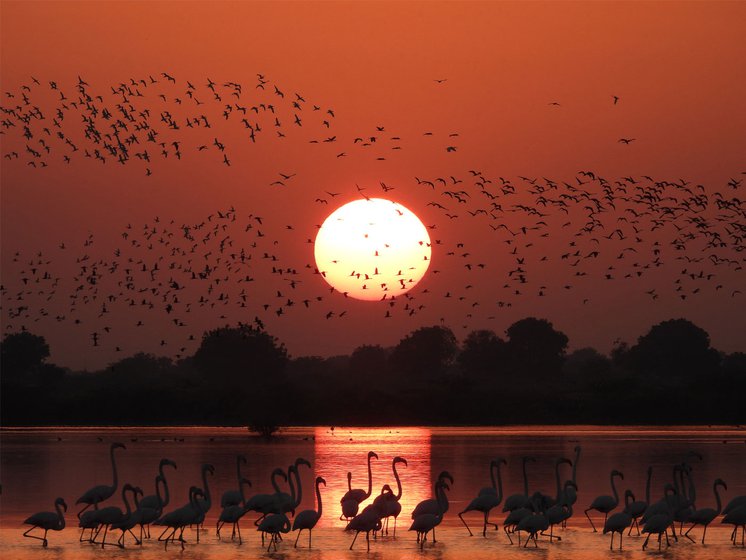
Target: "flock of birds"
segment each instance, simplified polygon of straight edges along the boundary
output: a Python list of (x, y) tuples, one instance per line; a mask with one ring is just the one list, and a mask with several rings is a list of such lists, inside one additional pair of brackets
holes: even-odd
[[(405, 270), (400, 284), (383, 297), (382, 317), (411, 317), (435, 308), (445, 322), (468, 325), (496, 319), (501, 309), (544, 297), (576, 297), (581, 304), (591, 304), (598, 285), (632, 283), (652, 301), (669, 298), (692, 303), (705, 294), (741, 299), (746, 209), (740, 194), (744, 178), (733, 177), (718, 187), (647, 175), (610, 178), (588, 169), (566, 179), (527, 176), (503, 177), (475, 167), (432, 175), (418, 174), (409, 180), (327, 190), (304, 184), (303, 172), (282, 170), (266, 187), (286, 193), (289, 201), (324, 207), (352, 197), (395, 196), (423, 219), (432, 241), (431, 286), (409, 293)], [(143, 224), (124, 224), (117, 238), (61, 239), (53, 249), (16, 251), (0, 287), (7, 332), (59, 323), (82, 327), (92, 346), (125, 351), (127, 337), (116, 332), (134, 327), (161, 333), (160, 346), (176, 358), (184, 357), (202, 332), (191, 320), (198, 311), (221, 323), (252, 320), (257, 327), (306, 312), (327, 320), (348, 318), (352, 312), (346, 296), (325, 285), (311, 254), (318, 225), (306, 217), (292, 224), (253, 208), (248, 211), (233, 206), (217, 210), (192, 223), (161, 215)], [(26, 145), (24, 150), (5, 153), (5, 159), (41, 169), (58, 157), (67, 164), (82, 156), (109, 166), (143, 162), (150, 176), (155, 158), (178, 162), (189, 154), (230, 164), (228, 139), (220, 130), (237, 125), (248, 147), (268, 133), (280, 141), (296, 130), (310, 144), (332, 147), (328, 157), (339, 158), (352, 149), (373, 150), (376, 159), (413, 141), (380, 125), (347, 138), (327, 134), (337, 119), (334, 109), (306, 101), (306, 95), (289, 91), (260, 74), (254, 83), (184, 80), (167, 73), (130, 79), (100, 92), (80, 76), (72, 90), (33, 78), (18, 91), (5, 93), (1, 131)], [(368, 270), (350, 270), (362, 286), (375, 277), (375, 261)], [(449, 277), (445, 288), (435, 278)], [(476, 241), (466, 231), (480, 232)], [(489, 297), (479, 286), (489, 285)], [(447, 144), (445, 154), (457, 150)]]
[[(611, 533), (610, 550), (614, 545), (614, 535), (618, 533), (620, 551), (624, 533), (647, 534), (642, 546), (644, 551), (651, 536), (657, 536), (658, 548), (682, 537), (695, 542), (690, 533), (697, 525), (703, 528), (701, 541), (704, 545), (708, 526), (721, 514), (721, 523), (733, 525), (730, 541), (737, 546), (740, 527), (742, 547), (746, 530), (746, 495), (734, 497), (723, 509), (719, 489), (727, 490), (727, 484), (719, 478), (712, 483), (716, 507), (698, 507), (690, 460), (703, 458), (699, 453), (689, 452), (683, 462), (673, 465), (673, 478), (663, 486), (663, 496), (656, 500), (651, 494), (652, 467), (648, 468), (645, 499), (637, 499), (631, 489), (625, 490), (623, 505), (615, 482), (625, 476), (616, 469), (610, 472), (611, 495), (597, 496), (584, 511), (594, 532), (598, 530), (589, 512), (604, 514), (603, 533)], [(123, 548), (128, 534), (138, 546), (150, 535), (150, 525), (164, 527), (157, 541), (185, 546), (184, 533), (187, 527), (195, 527), (197, 543), (213, 501), (208, 475), (214, 475), (213, 465), (203, 463), (201, 485), (189, 488), (188, 503), (169, 511), (170, 498), (166, 467), (176, 469), (176, 463), (162, 458), (155, 480), (155, 494), (144, 496), (141, 488), (128, 483), (122, 486), (121, 493), (125, 508), (102, 505), (119, 490), (115, 451), (126, 447), (120, 443), (112, 443), (110, 449), (113, 483), (91, 487), (75, 503), (84, 507), (77, 514), (81, 542)], [(487, 537), (488, 527), (499, 528), (489, 516), (499, 505), (507, 515), (503, 521), (503, 530), (511, 545), (516, 535), (519, 547), (524, 534), (523, 548), (532, 543), (537, 548), (539, 537), (546, 537), (550, 543), (561, 539), (553, 529), (564, 527), (571, 516), (578, 497), (577, 467), (581, 452), (580, 446), (576, 446), (574, 460), (560, 456), (555, 462), (556, 495), (529, 491), (527, 465), (536, 459), (530, 456), (522, 458), (523, 491), (504, 497), (500, 468), (507, 462), (499, 457), (489, 463), (491, 485), (481, 489), (458, 515), (470, 536), (474, 535), (463, 515), (477, 511), (482, 517), (482, 536)], [(276, 549), (284, 534), (297, 530), (296, 548), (303, 530), (308, 530), (308, 548), (312, 546), (312, 532), (323, 513), (321, 486), (326, 486), (325, 478), (315, 477), (316, 508), (296, 512), (302, 500), (301, 466), (311, 469), (311, 463), (300, 457), (288, 469), (274, 468), (270, 478), (274, 493), (247, 495), (245, 490), (252, 485), (240, 472), (247, 459), (239, 455), (237, 459), (237, 487), (222, 493), (216, 527), (217, 537), (226, 524), (231, 524), (231, 539), (243, 544), (239, 522), (250, 511), (260, 515), (254, 522), (268, 551)], [(394, 457), (391, 466), (398, 490), (385, 483), (369, 505), (362, 506), (373, 494), (371, 460), (379, 457), (371, 450), (367, 455), (368, 479), (367, 489), (352, 488), (352, 472), (347, 472), (348, 490), (340, 500), (341, 512), (339, 519), (347, 521), (346, 531), (354, 532), (350, 550), (361, 533), (365, 533), (368, 552), (370, 548), (370, 535), (389, 534), (389, 521), (393, 518), (393, 537), (396, 538), (396, 520), (402, 512), (401, 498), (403, 489), (396, 465), (407, 465), (406, 458)], [(410, 531), (414, 531), (419, 548), (423, 548), (429, 535), (435, 544), (435, 531), (449, 509), (448, 491), (454, 483), (454, 476), (443, 470), (434, 482), (434, 497), (420, 502), (411, 513)], [(26, 537), (41, 540), (44, 547), (48, 546), (47, 533), (64, 529), (67, 506), (63, 497), (55, 500), (55, 512), (38, 512), (24, 521), (30, 528), (22, 534)], [(573, 468), (571, 476), (562, 483), (560, 469), (563, 464)], [(120, 531), (117, 542), (106, 541), (110, 531)], [(31, 533), (37, 529), (44, 530), (43, 536)]]

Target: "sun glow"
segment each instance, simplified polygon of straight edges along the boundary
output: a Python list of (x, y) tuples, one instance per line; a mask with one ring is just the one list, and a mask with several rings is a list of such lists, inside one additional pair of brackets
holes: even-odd
[(318, 270), (332, 287), (345, 294), (361, 300), (377, 300), (386, 299), (406, 293), (418, 283), (427, 271), (431, 256), (430, 238), (425, 227), (416, 215), (399, 203), (383, 199), (366, 199), (351, 202), (335, 210), (325, 221), (319, 231), (315, 243), (315, 258)]

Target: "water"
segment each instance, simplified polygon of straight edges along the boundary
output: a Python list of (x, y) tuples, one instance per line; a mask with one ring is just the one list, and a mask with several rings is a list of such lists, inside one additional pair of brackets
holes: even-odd
[[(212, 463), (216, 474), (209, 481), (215, 505), (223, 491), (236, 487), (236, 454), (243, 454), (249, 460), (242, 473), (254, 483), (250, 492), (272, 492), (268, 475), (277, 466), (287, 467), (299, 456), (312, 462), (313, 472), (301, 466), (303, 498), (300, 510), (314, 507), (313, 480), (322, 475), (328, 483), (322, 490), (324, 513), (313, 534), (313, 549), (293, 548), (295, 533), (286, 535), (277, 552), (266, 553), (253, 526), (253, 511), (242, 521), (244, 544), (231, 543), (229, 527), (218, 542), (214, 528), (219, 509), (217, 505), (209, 512), (200, 544), (194, 543), (194, 533), (188, 530), (186, 551), (169, 546), (169, 555), (198, 559), (231, 558), (264, 556), (289, 559), (384, 558), (403, 559), (429, 557), (445, 560), (457, 558), (532, 557), (564, 559), (595, 558), (604, 553), (633, 559), (657, 555), (657, 542), (651, 542), (653, 551), (641, 552), (642, 539), (635, 536), (624, 538), (624, 553), (608, 551), (609, 537), (592, 531), (582, 511), (598, 494), (610, 494), (609, 475), (612, 468), (624, 472), (624, 480), (617, 485), (621, 496), (627, 487), (643, 500), (647, 466), (653, 466), (652, 498), (661, 497), (663, 485), (672, 479), (672, 466), (683, 461), (688, 451), (695, 450), (704, 455), (701, 462), (691, 458), (698, 507), (715, 507), (712, 483), (718, 476), (729, 484), (722, 500), (746, 493), (746, 430), (739, 428), (562, 427), (464, 428), (301, 428), (285, 430), (275, 442), (265, 442), (238, 428), (167, 428), (3, 429), (0, 480), (0, 552), (6, 558), (162, 558), (163, 546), (153, 540), (123, 549), (79, 544), (75, 501), (86, 489), (97, 484), (110, 484), (112, 475), (108, 451), (110, 441), (124, 442), (128, 449), (116, 451), (120, 485), (128, 481), (153, 494), (158, 461), (164, 456), (178, 463), (177, 471), (167, 470), (173, 508), (186, 503), (189, 485), (200, 485), (200, 464)], [(538, 549), (511, 547), (502, 531), (502, 507), (494, 509), (491, 517), (501, 528), (481, 538), (481, 515), (474, 512), (464, 515), (476, 536), (470, 538), (457, 515), (481, 488), (489, 485), (489, 461), (500, 456), (509, 462), (502, 470), (505, 496), (522, 491), (521, 457), (532, 454), (537, 461), (528, 465), (529, 490), (555, 494), (554, 460), (561, 455), (573, 459), (575, 446), (582, 446), (577, 477), (579, 489), (575, 513), (557, 544), (540, 538)], [(339, 500), (347, 489), (346, 471), (353, 471), (352, 487), (367, 488), (366, 454), (372, 449), (380, 458), (372, 461), (374, 496), (385, 483), (397, 488), (391, 467), (394, 456), (406, 457), (408, 465), (398, 467), (403, 489), (402, 512), (397, 524), (397, 538), (390, 535), (372, 541), (369, 555), (362, 536), (351, 553), (348, 549), (353, 535), (342, 531)], [(419, 501), (432, 496), (432, 479), (446, 469), (456, 478), (449, 495), (450, 508), (437, 532), (437, 544), (428, 543), (421, 553), (409, 528), (411, 511)], [(701, 527), (693, 531), (697, 545), (682, 539), (661, 555), (668, 558), (743, 558), (744, 549), (733, 547), (728, 538), (731, 531), (716, 520), (707, 531), (707, 545), (700, 545)], [(54, 499), (60, 495), (68, 502), (67, 529), (49, 534), (50, 548), (43, 550), (38, 541), (22, 538), (23, 520), (34, 511), (52, 511)], [(561, 466), (562, 481), (572, 476), (569, 466)], [(119, 490), (109, 505), (122, 505)], [(593, 521), (602, 526), (602, 515), (595, 513)], [(307, 547), (306, 532), (298, 543)]]

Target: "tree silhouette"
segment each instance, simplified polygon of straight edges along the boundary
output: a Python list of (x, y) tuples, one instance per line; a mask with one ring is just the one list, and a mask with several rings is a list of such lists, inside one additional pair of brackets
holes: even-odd
[(458, 362), (463, 372), (467, 378), (483, 377), (492, 373), (504, 366), (507, 350), (507, 344), (491, 330), (478, 330), (469, 333), (463, 343), (461, 352), (458, 358)]
[(0, 344), (0, 364), (4, 376), (13, 376), (35, 371), (50, 355), (50, 350), (45, 338), (26, 331), (9, 334), (5, 336)]
[(720, 360), (718, 352), (710, 347), (709, 333), (685, 319), (676, 319), (662, 322), (652, 327), (646, 335), (640, 337), (636, 345), (630, 348), (623, 362), (627, 363), (633, 370), (650, 375), (654, 375), (673, 383), (681, 376), (690, 378), (711, 373), (717, 368)]
[(265, 434), (270, 433), (289, 414), (284, 401), (292, 401), (286, 382), (285, 369), (288, 359), (285, 347), (269, 334), (248, 325), (237, 327), (223, 327), (205, 333), (200, 346), (194, 356), (194, 363), (202, 375), (208, 391), (213, 391), (219, 400), (205, 401), (204, 406), (217, 408), (229, 418), (248, 420), (248, 424)]
[(543, 378), (549, 377), (558, 373), (562, 365), (569, 340), (565, 334), (554, 329), (552, 323), (546, 320), (530, 317), (515, 322), (506, 331), (509, 338), (507, 346), (513, 370), (518, 373), (529, 372)]
[(394, 350), (390, 357), (390, 362), (398, 372), (409, 374), (413, 379), (433, 381), (440, 377), (453, 365), (459, 349), (458, 341), (450, 328), (439, 326), (419, 328), (401, 340)]

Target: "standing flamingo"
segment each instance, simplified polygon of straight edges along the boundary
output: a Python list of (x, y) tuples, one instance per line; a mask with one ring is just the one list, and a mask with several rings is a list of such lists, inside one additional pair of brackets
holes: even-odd
[[(339, 519), (349, 519), (356, 516), (359, 508), (360, 503), (369, 498), (372, 492), (372, 480), (371, 459), (374, 458), (378, 459), (378, 455), (374, 452), (370, 451), (367, 456), (368, 480), (368, 488), (367, 492), (362, 489), (349, 489), (340, 500), (340, 504), (342, 508), (342, 512)], [(348, 485), (351, 485), (351, 473), (348, 472)]]
[(397, 494), (383, 492), (375, 500), (380, 501), (384, 504), (384, 509), (385, 513), (383, 517), (385, 526), (385, 533), (388, 534), (388, 525), (390, 517), (394, 517), (394, 527), (393, 536), (396, 537), (396, 525), (398, 516), (401, 512), (402, 507), (400, 501), (402, 494), (402, 484), (397, 469), (397, 464), (401, 463), (407, 466), (408, 464), (406, 459), (396, 456), (392, 462), (392, 468), (397, 485)]
[(114, 451), (119, 448), (126, 449), (125, 445), (121, 443), (112, 443), (110, 447), (110, 457), (113, 473), (113, 481), (112, 485), (101, 485), (95, 486), (86, 491), (76, 502), (76, 505), (81, 504), (86, 504), (84, 508), (80, 510), (77, 514), (79, 518), (87, 508), (93, 505), (96, 510), (98, 509), (98, 504), (108, 499), (116, 492), (118, 484), (117, 469), (114, 455)]
[(326, 487), (326, 480), (319, 476), (315, 481), (315, 489), (318, 508), (317, 510), (310, 509), (301, 511), (295, 518), (292, 529), (293, 531), (298, 530), (298, 535), (297, 535), (294, 547), (296, 547), (302, 530), (307, 529), (309, 533), (309, 550), (311, 547), (311, 536), (312, 530), (316, 525), (322, 514), (322, 502), (319, 485), (323, 483)]
[(276, 552), (280, 533), (288, 533), (292, 527), (287, 516), (283, 513), (278, 514), (271, 514), (265, 517), (263, 521), (259, 525), (257, 529), (262, 533), (262, 540), (264, 543), (264, 534), (270, 534), (270, 542), (267, 549), (268, 553), (273, 544)]
[(244, 455), (238, 455), (236, 462), (237, 479), (238, 483), (238, 489), (228, 490), (222, 494), (220, 504), (221, 508), (241, 504), (245, 501), (242, 495), (241, 485), (243, 478), (241, 474), (241, 464), (248, 464)]
[(418, 503), (411, 515), (412, 519), (424, 514), (436, 514), (442, 510), (445, 514), (449, 508), (449, 504), (446, 496), (444, 494), (445, 502), (441, 504), (441, 498), (442, 488), (439, 483), (449, 480), (452, 485), (455, 481), (448, 471), (442, 471), (438, 476), (434, 484), (434, 492), (435, 498), (424, 500)]
[(650, 488), (653, 468), (649, 465), (647, 472), (647, 477), (645, 495), (645, 500), (635, 500), (633, 495), (633, 501), (625, 504), (625, 511), (631, 515), (632, 523), (629, 528), (628, 535), (631, 535), (632, 528), (636, 527), (638, 536), (640, 534), (640, 530), (638, 520), (645, 512), (650, 502)]
[(415, 516), (413, 512), (413, 522), (408, 530), (416, 532), (417, 540), (422, 550), (428, 533), (432, 531), (433, 543), (437, 542), (435, 536), (435, 527), (441, 523), (446, 510), (448, 502), (445, 491), (450, 489), (449, 485), (445, 482), (445, 478), (439, 478), (436, 483), (435, 492), (438, 497), (439, 507), (436, 512), (424, 512)]
[[(163, 510), (168, 504), (170, 500), (170, 495), (167, 481), (164, 469), (165, 466), (171, 466), (176, 470), (177, 466), (175, 462), (166, 458), (162, 458), (159, 464), (158, 474), (155, 480), (155, 488), (156, 494), (143, 497), (139, 503), (139, 508), (156, 513), (154, 515), (146, 515), (147, 518), (151, 518), (149, 522), (146, 522), (141, 525), (141, 541), (143, 534), (143, 524), (147, 530), (146, 535), (148, 539), (150, 536), (149, 524), (162, 515)], [(164, 495), (161, 497), (159, 483), (163, 486)]]
[[(362, 512), (353, 517), (345, 528), (345, 531), (355, 531), (355, 536), (350, 546), (351, 551), (361, 531), (366, 533), (367, 552), (370, 552), (370, 543), (369, 536), (371, 531), (378, 531), (382, 529), (382, 524), (381, 520), (386, 513), (384, 502), (380, 502), (371, 504), (365, 507)], [(384, 487), (389, 494), (393, 494), (388, 484)]]
[(589, 511), (596, 510), (604, 514), (604, 522), (606, 521), (609, 512), (616, 508), (619, 502), (619, 498), (614, 481), (614, 477), (619, 476), (623, 481), (624, 477), (623, 474), (617, 470), (611, 470), (610, 479), (613, 495), (614, 496), (602, 495), (595, 498), (589, 507), (585, 510), (585, 514), (591, 524), (594, 532), (598, 532), (592, 520), (588, 514)]
[(253, 523), (258, 526), (268, 514), (275, 513), (281, 513), (282, 507), (278, 497), (282, 493), (277, 482), (276, 478), (281, 476), (286, 482), (288, 478), (283, 469), (278, 467), (271, 472), (271, 483), (276, 493), (270, 494), (257, 494), (253, 496), (246, 501), (245, 508), (248, 511), (256, 511), (262, 515)]
[(210, 464), (204, 463), (201, 468), (203, 488), (202, 487), (201, 500), (198, 495), (195, 500), (198, 506), (198, 510), (195, 523), (197, 534), (197, 543), (199, 543), (201, 526), (204, 522), (206, 514), (211, 509), (211, 495), (208, 482), (207, 474), (214, 475), (214, 466)]
[(741, 546), (743, 547), (746, 534), (746, 504), (732, 509), (725, 515), (720, 523), (733, 525), (734, 528), (730, 539), (735, 547), (737, 544), (737, 532), (738, 528), (742, 528), (742, 533)]
[(491, 472), (494, 465), (497, 477), (497, 489), (496, 494), (488, 493), (481, 493), (469, 503), (465, 509), (458, 514), (459, 517), (471, 536), (474, 536), (467, 523), (463, 518), (463, 514), (471, 511), (480, 511), (483, 515), (483, 537), (486, 537), (487, 525), (493, 525), (497, 531), (499, 525), (489, 522), (489, 515), (492, 509), (496, 507), (501, 503), (503, 496), (500, 468), (500, 464), (507, 464), (505, 459), (499, 458), (491, 462)]
[(613, 550), (614, 533), (619, 533), (619, 550), (622, 551), (622, 543), (624, 531), (632, 525), (632, 515), (628, 512), (629, 506), (634, 502), (634, 495), (631, 490), (625, 490), (625, 509), (621, 512), (615, 513), (606, 519), (603, 528), (603, 534), (611, 532), (610, 550)]
[(117, 543), (120, 548), (125, 548), (125, 538), (127, 531), (131, 534), (135, 540), (135, 544), (139, 545), (143, 542), (131, 531), (136, 525), (141, 524), (143, 512), (152, 510), (144, 510), (140, 509), (140, 505), (138, 499), (138, 495), (142, 494), (142, 490), (138, 487), (124, 486), (132, 492), (136, 509), (116, 522), (111, 524), (111, 529), (117, 529), (121, 530), (121, 535)]
[(685, 536), (694, 542), (689, 536), (689, 532), (697, 525), (702, 525), (704, 529), (702, 537), (702, 544), (705, 544), (705, 538), (707, 527), (721, 512), (721, 499), (717, 488), (721, 485), (724, 490), (727, 490), (727, 484), (721, 479), (719, 478), (714, 481), (713, 488), (716, 500), (716, 508), (704, 508), (694, 510), (689, 517), (689, 522), (692, 523), (691, 527), (686, 531)]
[(103, 527), (104, 533), (101, 543), (102, 550), (107, 544), (111, 546), (117, 546), (113, 543), (107, 543), (106, 538), (109, 528), (116, 524), (126, 521), (132, 513), (132, 509), (129, 501), (127, 497), (127, 492), (131, 491), (136, 492), (142, 492), (138, 487), (137, 489), (130, 484), (125, 484), (122, 489), (122, 497), (126, 510), (124, 513), (118, 506), (111, 506), (94, 511), (95, 520), (100, 524), (96, 534), (97, 537)]
[[(180, 541), (182, 550), (184, 549), (185, 541), (183, 537), (183, 533), (186, 526), (197, 523), (200, 512), (200, 497), (204, 496), (203, 490), (193, 485), (189, 490), (189, 503), (181, 507), (166, 514), (153, 523), (156, 525), (167, 527), (158, 538), (159, 541), (165, 541), (165, 549), (167, 549), (169, 540), (176, 541), (176, 531), (180, 531), (178, 539)], [(163, 538), (170, 529), (171, 533)]]
[(239, 490), (242, 503), (232, 505), (224, 506), (218, 518), (216, 529), (216, 534), (220, 539), (220, 533), (222, 526), (226, 523), (232, 523), (232, 529), (231, 540), (234, 540), (237, 532), (239, 540), (239, 544), (242, 544), (242, 540), (239, 523), (241, 518), (249, 511), (246, 507), (245, 495), (243, 489), (244, 485), (252, 486), (251, 481), (245, 478), (241, 478), (239, 485)]
[[(65, 522), (63, 510), (67, 512), (67, 505), (63, 498), (57, 498), (54, 503), (55, 507), (55, 512), (39, 512), (32, 515), (24, 520), (24, 524), (31, 525), (31, 527), (23, 533), (24, 537), (41, 540), (43, 548), (48, 546), (47, 534), (49, 530), (60, 531), (65, 528)], [(44, 530), (44, 537), (28, 534), (35, 528), (39, 528)]]
[(664, 491), (664, 499), (656, 503), (655, 513), (648, 515), (652, 508), (652, 505), (643, 517), (643, 527), (641, 532), (648, 534), (642, 546), (642, 550), (646, 549), (649, 539), (652, 534), (658, 534), (659, 551), (661, 549), (662, 543), (662, 535), (666, 536), (667, 547), (670, 546), (667, 530), (674, 524), (673, 513), (675, 509), (677, 492), (675, 487), (670, 484), (666, 484)]

